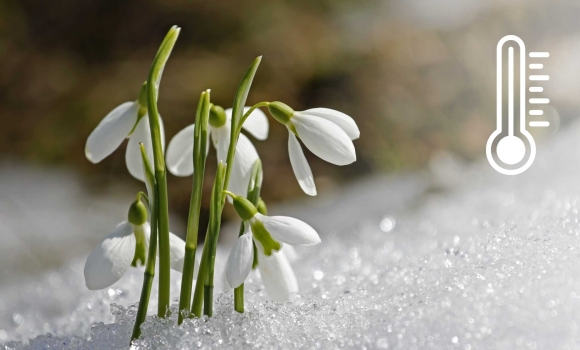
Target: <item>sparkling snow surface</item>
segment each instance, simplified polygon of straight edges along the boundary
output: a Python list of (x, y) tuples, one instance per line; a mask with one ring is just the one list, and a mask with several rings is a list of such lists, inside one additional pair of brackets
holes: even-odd
[[(413, 176), (371, 180), (351, 187), (338, 194), (271, 209), (273, 213), (292, 215), (312, 223), (320, 232), (322, 245), (298, 250), (299, 258), (294, 265), (302, 292), (293, 303), (281, 304), (267, 301), (257, 273), (252, 273), (246, 288), (246, 314), (238, 314), (232, 311), (232, 293), (218, 294), (212, 319), (189, 319), (179, 328), (174, 319), (160, 320), (151, 316), (143, 326), (144, 337), (133, 345), (138, 349), (179, 349), (202, 348), (256, 349), (269, 348), (449, 349), (580, 349), (580, 125), (559, 132), (549, 141), (538, 145), (539, 153), (534, 165), (523, 175), (510, 177), (498, 174), (484, 161), (468, 168), (434, 166), (435, 177)], [(82, 276), (83, 256), (69, 265), (35, 278), (27, 278), (0, 288), (0, 338), (5, 349), (108, 349), (127, 348), (134, 318), (141, 282), (141, 273), (135, 270), (110, 289), (98, 292), (87, 292)], [(222, 263), (229, 250), (230, 239), (221, 250)], [(173, 290), (177, 293), (179, 274), (174, 274)]]

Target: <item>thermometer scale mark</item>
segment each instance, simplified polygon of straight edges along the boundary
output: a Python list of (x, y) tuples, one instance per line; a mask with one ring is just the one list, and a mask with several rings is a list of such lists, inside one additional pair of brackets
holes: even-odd
[(529, 121), (529, 126), (532, 127), (549, 127), (550, 125), (551, 124), (547, 121), (531, 121), (530, 123)]
[[(530, 121), (528, 125), (535, 128), (538, 127), (543, 128), (551, 126), (549, 121)], [(549, 81), (549, 75), (530, 75), (529, 78), (530, 81)], [(548, 104), (550, 99), (546, 98), (530, 98), (529, 103), (532, 104)], [(549, 52), (530, 52), (529, 57), (534, 58), (545, 58), (549, 57)], [(544, 68), (544, 65), (540, 63), (531, 63), (528, 68), (535, 70), (539, 70)], [(530, 87), (529, 92), (543, 92), (543, 87)], [(543, 115), (543, 110), (530, 110), (529, 113), (531, 115)]]
[[(489, 138), (486, 147), (486, 154), (489, 162), (496, 171), (506, 175), (517, 175), (528, 169), (534, 161), (536, 153), (536, 145), (532, 136), (525, 127), (547, 127), (551, 124), (547, 121), (531, 121), (526, 124), (526, 102), (533, 106), (548, 104), (550, 99), (534, 97), (526, 101), (526, 68), (536, 71), (543, 69), (544, 65), (540, 63), (532, 63), (526, 67), (526, 55), (525, 44), (518, 36), (509, 35), (502, 38), (498, 43), (496, 51), (497, 61), (496, 75), (497, 85), (497, 114), (496, 129)], [(514, 47), (519, 48), (519, 84), (516, 85), (514, 80), (515, 72)], [(504, 73), (507, 73), (507, 113), (505, 113), (503, 104), (504, 98), (503, 93)], [(534, 74), (528, 76), (529, 81), (549, 81), (549, 75)], [(544, 58), (549, 57), (549, 52), (529, 52), (529, 58)], [(529, 116), (540, 116), (544, 114), (543, 109), (530, 109)], [(543, 86), (531, 86), (528, 92), (535, 93), (543, 92)], [(503, 51), (507, 46), (507, 72), (504, 72)], [(516, 88), (519, 92), (519, 109), (515, 106), (514, 96)], [(515, 127), (515, 115), (519, 111), (518, 127), (517, 133)], [(507, 125), (507, 130), (504, 130), (504, 125)]]

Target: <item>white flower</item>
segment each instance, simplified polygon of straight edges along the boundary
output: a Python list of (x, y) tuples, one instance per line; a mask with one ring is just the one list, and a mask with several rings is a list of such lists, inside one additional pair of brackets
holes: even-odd
[(309, 225), (297, 219), (283, 216), (267, 216), (260, 214), (248, 200), (239, 196), (232, 196), (235, 210), (245, 223), (245, 232), (238, 239), (228, 259), (226, 266), (226, 276), (228, 283), (232, 288), (236, 288), (244, 282), (251, 270), (254, 256), (254, 251), (252, 242), (256, 245), (258, 253), (258, 264), (264, 284), (271, 298), (278, 301), (289, 300), (290, 295), (298, 291), (296, 279), (285, 254), (281, 252), (283, 243), (291, 245), (312, 245), (320, 243), (320, 238), (316, 231)]
[[(93, 290), (98, 290), (106, 288), (117, 282), (126, 272), (130, 266), (145, 265), (147, 257), (150, 233), (150, 225), (146, 222), (141, 225), (135, 225), (125, 221), (116, 226), (114, 231), (96, 246), (89, 255), (85, 264), (84, 271), (85, 282), (88, 289)], [(170, 232), (171, 269), (182, 272), (185, 247), (185, 242), (180, 238)]]
[[(151, 162), (153, 161), (153, 150), (148, 116), (146, 112), (146, 107), (142, 106), (138, 101), (123, 103), (110, 112), (98, 125), (92, 132), (87, 140), (85, 150), (85, 154), (88, 160), (95, 164), (101, 161), (112, 153), (118, 148), (125, 138), (129, 138), (126, 153), (126, 165), (131, 175), (137, 179), (145, 181), (143, 172), (142, 159), (140, 152), (139, 143), (144, 143), (148, 156)], [(160, 117), (160, 123), (162, 142), (164, 146), (165, 140), (163, 122)]]
[[(166, 163), (169, 171), (176, 176), (189, 176), (194, 173), (193, 154), (193, 139), (195, 124), (192, 124), (180, 131), (169, 143), (166, 156)], [(232, 167), (231, 177), (228, 188), (231, 192), (238, 194), (245, 194), (250, 179), (252, 166), (259, 157), (255, 148), (250, 141), (244, 134), (240, 134)], [(225, 110), (225, 116), (221, 117), (214, 112), (216, 107), (223, 113), (222, 107), (214, 106), (210, 115), (209, 133), (213, 144), (217, 152), (217, 162), (226, 161), (230, 139), (231, 119), (232, 109)], [(265, 140), (268, 135), (269, 124), (266, 116), (260, 109), (255, 109), (246, 120), (242, 127), (259, 140)], [(244, 107), (244, 113), (248, 111), (251, 107)]]
[[(273, 300), (282, 302), (291, 300), (292, 296), (299, 292), (297, 280), (290, 263), (297, 259), (295, 251), (292, 246), (285, 244), (279, 252), (273, 252), (270, 258), (258, 251), (258, 269), (267, 294)], [(235, 275), (230, 271), (248, 269), (247, 263), (236, 266), (234, 261), (245, 258), (244, 256), (240, 257), (234, 257), (230, 256), (223, 275), (224, 284), (228, 287), (232, 289), (228, 280), (228, 270), (232, 279), (232, 283), (244, 283), (235, 280)], [(231, 254), (238, 254), (245, 251), (247, 255), (253, 259), (253, 252), (249, 252), (247, 244), (253, 243), (249, 235), (245, 235), (235, 243), (245, 246), (233, 249)], [(239, 271), (240, 276), (247, 275), (247, 271)]]
[(356, 152), (352, 141), (360, 137), (360, 131), (352, 118), (341, 112), (325, 108), (316, 108), (303, 111), (294, 111), (288, 106), (280, 102), (272, 102), (269, 106), (270, 113), (279, 121), (287, 126), (289, 133), (288, 147), (291, 164), (296, 177), (301, 187), (306, 194), (313, 196), (317, 194), (312, 172), (296, 137), (300, 138), (307, 148), (317, 156), (326, 161), (336, 165), (347, 165), (356, 161)]

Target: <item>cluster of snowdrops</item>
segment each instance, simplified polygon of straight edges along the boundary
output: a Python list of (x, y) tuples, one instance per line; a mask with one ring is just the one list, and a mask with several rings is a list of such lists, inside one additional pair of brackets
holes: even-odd
[[(259, 108), (265, 108), (274, 119), (287, 127), (289, 158), (300, 187), (309, 195), (317, 195), (311, 170), (298, 139), (316, 156), (336, 165), (347, 165), (357, 160), (352, 140), (359, 138), (359, 130), (352, 118), (343, 113), (325, 108), (316, 108), (298, 112), (282, 102), (261, 102), (249, 107), (245, 106), (250, 87), (262, 57), (253, 61), (241, 80), (231, 108), (225, 109), (210, 102), (210, 90), (201, 92), (194, 123), (175, 135), (165, 151), (164, 127), (157, 106), (161, 75), (181, 29), (175, 26), (169, 30), (156, 55), (147, 78), (134, 102), (125, 102), (109, 113), (89, 136), (85, 148), (86, 158), (97, 164), (117, 149), (125, 139), (129, 139), (126, 151), (126, 164), (131, 175), (145, 183), (147, 191), (138, 193), (135, 200), (129, 207), (127, 221), (118, 224), (111, 234), (98, 244), (88, 256), (84, 271), (86, 286), (93, 290), (106, 288), (118, 281), (131, 266), (145, 265), (143, 286), (132, 339), (140, 337), (140, 326), (145, 319), (157, 260), (159, 277), (158, 317), (167, 317), (169, 308), (170, 268), (182, 272), (182, 280), (179, 304), (179, 323), (186, 317), (212, 316), (214, 267), (223, 206), (229, 201), (242, 221), (238, 239), (228, 258), (225, 271), (228, 284), (234, 289), (234, 307), (239, 313), (244, 311), (243, 284), (252, 269), (258, 268), (268, 296), (276, 301), (287, 301), (298, 291), (298, 283), (289, 262), (295, 254), (290, 246), (311, 245), (321, 242), (319, 236), (311, 226), (297, 219), (283, 216), (268, 216), (266, 206), (260, 195), (262, 180), (262, 165), (256, 150), (248, 137), (241, 133), (242, 129), (258, 140), (266, 140), (269, 128), (267, 115)], [(185, 241), (169, 231), (166, 170), (177, 176), (192, 176), (192, 193)], [(210, 199), (210, 219), (199, 264), (196, 256), (200, 210), (206, 159), (211, 145), (216, 149), (218, 164)]]

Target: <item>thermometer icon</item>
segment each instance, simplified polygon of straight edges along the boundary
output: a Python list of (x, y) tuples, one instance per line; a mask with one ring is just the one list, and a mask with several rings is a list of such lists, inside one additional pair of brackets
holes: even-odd
[[(536, 146), (533, 137), (526, 129), (526, 56), (525, 43), (518, 37), (511, 34), (502, 38), (497, 44), (497, 120), (496, 129), (489, 138), (486, 147), (487, 158), (493, 168), (504, 175), (517, 175), (528, 169), (532, 164), (536, 155)], [(549, 99), (539, 98), (530, 98), (530, 104), (544, 104), (549, 103)], [(549, 79), (548, 75), (530, 75), (530, 81), (540, 81)], [(548, 127), (549, 122), (535, 122), (529, 123), (529, 127)], [(549, 57), (547, 52), (532, 52), (529, 57)], [(542, 92), (544, 88), (535, 86), (530, 88), (530, 92)], [(543, 110), (530, 110), (530, 115), (543, 115)], [(531, 64), (530, 69), (543, 69), (543, 64)], [(504, 52), (507, 52), (507, 71), (503, 71), (505, 67), (503, 59)], [(504, 85), (507, 85), (507, 107), (504, 102)], [(519, 60), (515, 60), (515, 56), (519, 56)], [(514, 117), (519, 114), (519, 118)]]

